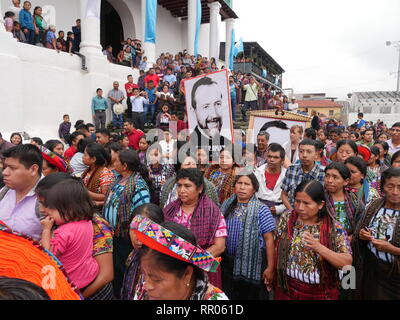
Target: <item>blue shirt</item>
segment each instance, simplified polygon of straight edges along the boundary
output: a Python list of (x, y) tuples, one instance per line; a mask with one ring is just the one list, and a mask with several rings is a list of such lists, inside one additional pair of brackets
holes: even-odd
[[(230, 256), (234, 256), (239, 243), (240, 236), (243, 233), (244, 225), (246, 218), (248, 204), (243, 204), (239, 203), (234, 210), (226, 219), (227, 229), (228, 233), (228, 237), (226, 243), (227, 251)], [(275, 220), (272, 215), (268, 207), (264, 205), (261, 206), (258, 214), (259, 244), (260, 248), (265, 248), (265, 242), (263, 236), (265, 234), (271, 232), (275, 230)]]
[(19, 16), (19, 21), (22, 29), (26, 28), (30, 30), (34, 30), (33, 19), (33, 18), (32, 14), (28, 11), (24, 9), (20, 11)]
[(145, 92), (146, 91), (148, 95), (148, 99), (150, 104), (154, 104), (154, 102), (156, 98), (156, 91), (154, 87), (153, 90), (151, 90), (147, 88), (145, 88)]
[(235, 84), (230, 84), (230, 95), (232, 99), (235, 98), (236, 100), (236, 89)]
[(95, 111), (106, 110), (108, 106), (107, 101), (106, 99), (102, 97), (100, 98), (97, 96), (92, 99), (92, 112), (94, 113)]
[(56, 37), (53, 31), (49, 30), (47, 33), (46, 38), (46, 42), (51, 43), (52, 43), (52, 40), (55, 39), (56, 39)]
[(357, 125), (357, 128), (360, 128), (364, 126), (366, 122), (366, 121), (362, 119), (360, 120), (359, 121)]
[(166, 75), (163, 77), (163, 81), (167, 81), (171, 86), (175, 81), (175, 84), (177, 80), (176, 76), (172, 74), (170, 75), (166, 74), (168, 75)]

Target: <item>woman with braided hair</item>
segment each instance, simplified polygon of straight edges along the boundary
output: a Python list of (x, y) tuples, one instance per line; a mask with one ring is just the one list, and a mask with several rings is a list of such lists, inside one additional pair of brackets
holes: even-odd
[(120, 175), (114, 183), (110, 187), (106, 195), (103, 211), (103, 216), (110, 224), (114, 231), (114, 236), (113, 240), (114, 246), (113, 258), (114, 262), (114, 279), (113, 283), (114, 293), (116, 297), (120, 296), (124, 274), (126, 269), (125, 263), (129, 255), (133, 248), (129, 237), (130, 223), (135, 209), (143, 204), (150, 203), (154, 196), (154, 189), (148, 173), (147, 167), (141, 164), (137, 152), (133, 150), (122, 150), (114, 163), (114, 168)]
[(381, 187), (384, 197), (374, 200), (367, 208), (355, 232), (354, 254), (357, 278), (357, 298), (369, 300), (400, 300), (400, 168), (390, 168), (382, 173), (381, 180)]
[(277, 282), (275, 289), (275, 300), (339, 300), (339, 293), (338, 270), (352, 263), (351, 249), (346, 230), (328, 214), (325, 204), (325, 194), (322, 186), (317, 180), (303, 181), (295, 190), (295, 198), (294, 209), (289, 215), (281, 217), (278, 228), (276, 244)]

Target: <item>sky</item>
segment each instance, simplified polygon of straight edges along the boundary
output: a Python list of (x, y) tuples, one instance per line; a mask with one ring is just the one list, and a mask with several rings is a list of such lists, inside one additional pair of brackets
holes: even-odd
[(265, 0), (233, 0), (233, 9), (239, 17), (235, 24), (236, 40), (243, 36), (243, 41), (257, 41), (286, 71), (283, 75), (283, 88), (293, 88), (295, 93), (325, 93), (331, 97), (346, 99), (348, 93), (360, 91), (392, 91), (396, 89), (399, 53), (394, 46), (386, 46), (386, 41), (400, 41), (400, 0), (281, 0), (277, 1)]

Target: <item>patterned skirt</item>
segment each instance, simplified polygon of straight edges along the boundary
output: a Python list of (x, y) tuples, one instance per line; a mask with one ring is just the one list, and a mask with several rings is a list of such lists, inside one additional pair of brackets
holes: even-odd
[(99, 291), (93, 295), (87, 298), (87, 300), (113, 300), (114, 296), (113, 293), (113, 289), (112, 282), (111, 282), (106, 285)]

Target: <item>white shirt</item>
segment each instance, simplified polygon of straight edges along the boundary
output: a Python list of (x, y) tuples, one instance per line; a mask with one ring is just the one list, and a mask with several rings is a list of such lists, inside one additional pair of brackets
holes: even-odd
[(144, 110), (143, 105), (149, 103), (149, 100), (144, 98), (145, 97), (140, 96), (136, 97), (135, 96), (131, 96), (130, 99), (131, 99), (132, 107), (132, 112), (144, 112)]
[(297, 111), (297, 110), (299, 107), (298, 103), (289, 103), (288, 106), (289, 111)]
[(8, 11), (10, 11), (14, 13), (15, 15), (15, 21), (19, 22), (19, 14), (22, 9), (21, 7), (19, 8), (14, 6), (10, 6)]
[(392, 139), (388, 140), (387, 142), (389, 146), (389, 154), (393, 154), (392, 155), (396, 152), (400, 150), (400, 145), (397, 145), (396, 148), (393, 144)]
[(166, 164), (174, 164), (174, 158), (165, 158), (164, 155), (168, 154), (172, 155), (171, 154), (173, 151), (175, 140), (173, 139), (171, 139), (168, 144), (165, 140), (160, 141), (159, 144), (162, 150), (163, 158), (163, 163)]
[[(259, 190), (257, 193), (257, 197), (260, 199), (275, 202), (282, 202), (281, 197), (281, 193), (282, 191), (281, 186), (286, 173), (286, 169), (282, 167), (280, 175), (273, 190), (271, 190), (266, 187), (265, 173), (266, 167), (267, 169), (267, 164), (265, 164), (256, 169), (254, 173), (257, 178), (259, 182)], [(283, 213), (286, 208), (284, 204), (276, 206), (276, 211), (278, 215)]]

